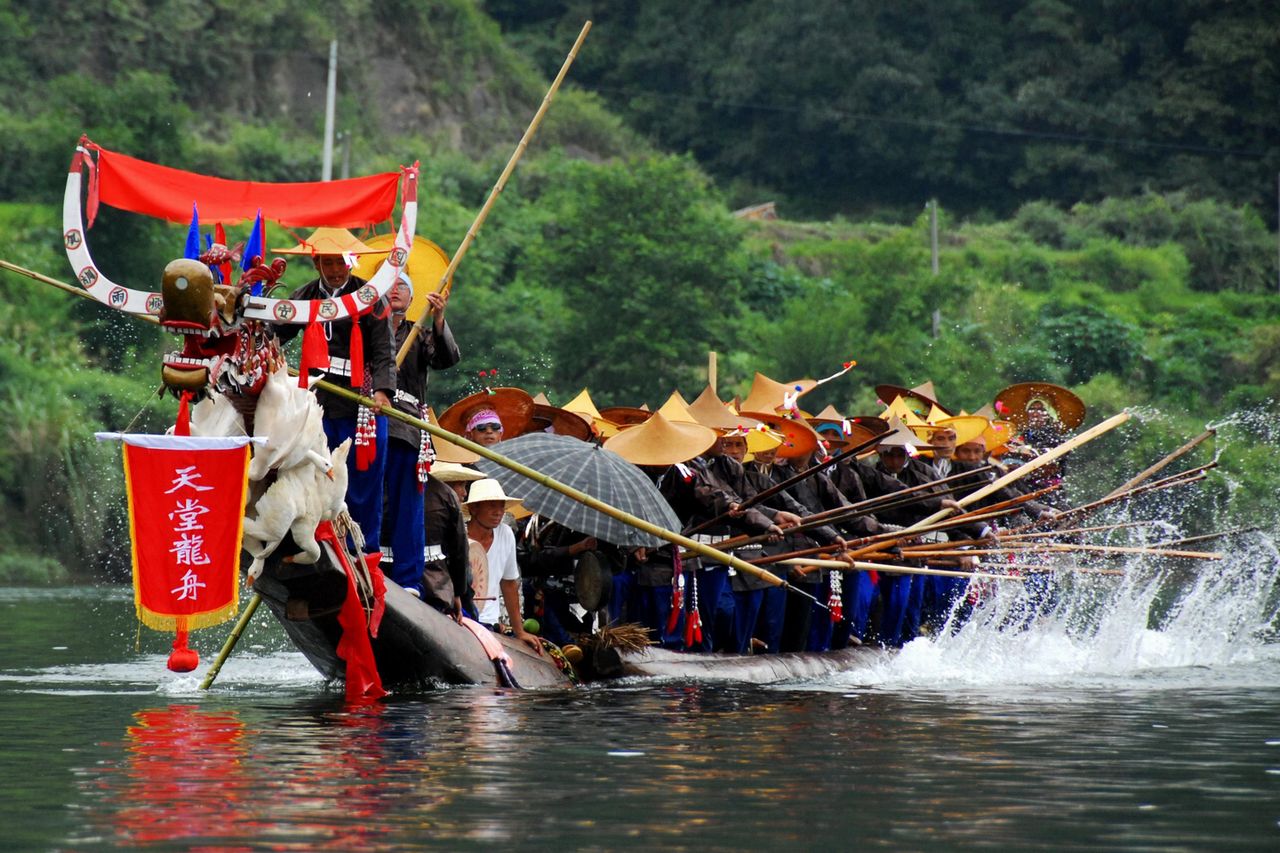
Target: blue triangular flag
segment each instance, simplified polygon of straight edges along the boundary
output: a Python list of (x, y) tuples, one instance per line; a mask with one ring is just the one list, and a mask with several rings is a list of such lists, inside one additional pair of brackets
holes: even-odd
[(184, 257), (188, 259), (198, 260), (202, 252), (199, 229), (198, 214), (196, 205), (193, 201), (193, 209), (192, 218), (185, 246)]
[[(261, 210), (259, 209), (250, 235), (243, 251), (241, 264), (242, 270), (247, 271), (252, 267), (254, 258), (264, 255), (263, 238), (263, 226)], [(251, 295), (256, 296), (262, 296), (263, 286), (261, 282), (255, 282), (251, 288)]]

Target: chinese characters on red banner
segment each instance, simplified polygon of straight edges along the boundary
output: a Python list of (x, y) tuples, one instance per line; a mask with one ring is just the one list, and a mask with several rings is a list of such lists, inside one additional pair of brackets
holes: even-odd
[(247, 439), (126, 435), (124, 455), (129, 504), (136, 607), (140, 621), (157, 630), (193, 629), (215, 624), (233, 616), (237, 605), (237, 584), (249, 450)]

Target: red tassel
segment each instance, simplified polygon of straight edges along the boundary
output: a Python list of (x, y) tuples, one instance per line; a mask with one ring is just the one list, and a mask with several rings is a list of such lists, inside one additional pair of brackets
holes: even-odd
[(199, 656), (197, 652), (187, 646), (188, 632), (184, 627), (178, 627), (171, 653), (167, 662), (167, 668), (172, 671), (181, 673), (190, 672), (196, 669), (199, 663)]
[(299, 388), (308, 388), (308, 375), (311, 370), (327, 370), (330, 365), (328, 348), (321, 329), (315, 318), (319, 303), (313, 300), (310, 320), (304, 331), (299, 368)]
[(830, 597), (828, 603), (828, 607), (831, 617), (832, 623), (839, 623), (843, 618), (843, 608), (842, 597), (837, 593), (833, 592)]
[(194, 395), (189, 391), (183, 391), (180, 398), (177, 419), (174, 430), (174, 436), (190, 436), (190, 401)]
[(351, 372), (350, 384), (353, 389), (359, 389), (363, 387), (365, 374), (364, 367), (364, 357), (362, 333), (358, 317), (352, 317), (350, 362)]
[(685, 639), (685, 644), (687, 648), (691, 648), (702, 643), (703, 637), (701, 618), (698, 610), (695, 608), (690, 610), (686, 616)]

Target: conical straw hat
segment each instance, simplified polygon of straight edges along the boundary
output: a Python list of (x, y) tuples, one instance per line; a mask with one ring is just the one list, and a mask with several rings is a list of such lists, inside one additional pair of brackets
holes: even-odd
[(783, 436), (782, 442), (778, 449), (778, 457), (783, 459), (804, 458), (818, 449), (820, 439), (816, 431), (804, 421), (765, 412), (743, 411), (744, 415), (758, 420), (771, 430)]
[[(440, 246), (422, 236), (415, 236), (408, 259), (402, 271), (410, 280), (413, 296), (407, 311), (408, 317), (421, 317), (426, 310), (428, 293), (439, 291), (442, 285), (442, 278), (450, 263), (450, 258)], [(369, 281), (385, 260), (371, 256), (364, 256), (358, 262), (352, 274)], [(375, 252), (384, 253), (394, 250), (396, 233), (374, 235), (364, 243)]]
[(775, 413), (786, 407), (786, 397), (793, 395), (797, 398), (805, 394), (818, 384), (814, 379), (801, 379), (786, 383), (779, 382), (757, 372), (754, 377), (752, 386), (747, 397), (739, 407), (740, 411)]
[(1021, 430), (1026, 428), (1026, 408), (1034, 401), (1043, 402), (1066, 429), (1075, 429), (1085, 420), (1086, 407), (1082, 400), (1068, 389), (1045, 382), (1029, 382), (1015, 384), (1000, 391), (995, 397), (994, 408), (1001, 415), (1015, 422)]
[(617, 425), (603, 418), (590, 396), (588, 389), (584, 388), (578, 395), (561, 408), (584, 417), (590, 422), (595, 432), (602, 437), (608, 437), (617, 433), (618, 429)]
[(688, 408), (696, 422), (719, 431), (733, 431), (741, 428), (746, 432), (759, 425), (758, 421), (734, 413), (725, 402), (721, 401), (709, 384)]
[(440, 417), (440, 426), (449, 431), (460, 435), (465, 431), (467, 419), (481, 407), (492, 409), (502, 422), (504, 437), (514, 437), (524, 433), (533, 415), (534, 405), (532, 397), (522, 389), (510, 387), (497, 387), (474, 393), (452, 404)]
[(603, 446), (636, 465), (662, 466), (685, 462), (703, 453), (713, 445), (717, 437), (715, 431), (698, 424), (672, 422), (660, 413), (655, 413), (643, 423), (627, 429), (606, 440)]
[(691, 412), (688, 403), (678, 391), (673, 392), (657, 412), (663, 414), (669, 421), (677, 422), (698, 423), (697, 419)]
[(956, 434), (956, 446), (965, 444), (983, 435), (992, 422), (983, 417), (974, 415), (965, 415), (940, 419), (935, 423), (908, 426), (916, 435), (926, 442), (930, 441), (934, 430), (950, 427)]
[(940, 405), (936, 399), (936, 393), (932, 381), (927, 381), (915, 387), (910, 389), (890, 384), (877, 385), (874, 390), (881, 401), (888, 403), (899, 397), (903, 398), (907, 406), (917, 415), (924, 418), (933, 407), (937, 406), (948, 415), (952, 415), (952, 411)]

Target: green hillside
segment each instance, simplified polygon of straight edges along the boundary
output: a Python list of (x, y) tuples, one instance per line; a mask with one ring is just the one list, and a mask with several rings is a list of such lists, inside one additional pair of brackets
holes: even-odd
[[(449, 316), (463, 346), (464, 364), (432, 379), (437, 406), (479, 387), (482, 370), (561, 402), (587, 386), (599, 405), (661, 403), (674, 388), (692, 398), (706, 383), (707, 352), (718, 352), (721, 396), (745, 392), (756, 369), (776, 378), (828, 375), (852, 358), (859, 367), (804, 399), (806, 408), (876, 413), (874, 384), (934, 381), (945, 403), (973, 411), (1014, 380), (1044, 379), (1074, 386), (1099, 417), (1133, 405), (1142, 416), (1082, 489), (1096, 495), (1193, 435), (1208, 421), (1226, 421), (1218, 442), (1226, 475), (1169, 513), (1197, 528), (1218, 508), (1271, 523), (1280, 475), (1270, 440), (1280, 388), (1280, 308), (1275, 295), (1276, 235), (1246, 198), (1208, 193), (1202, 181), (1119, 195), (1103, 180), (1078, 193), (1052, 180), (1054, 195), (1000, 189), (1006, 199), (941, 207), (938, 275), (931, 271), (929, 226), (920, 206), (885, 198), (875, 214), (822, 221), (741, 221), (730, 212), (759, 174), (748, 164), (726, 173), (723, 159), (661, 153), (665, 139), (624, 108), (652, 143), (571, 82), (457, 275)], [(457, 246), (578, 29), (561, 36), (579, 4), (552, 4), (518, 28), (500, 8), (507, 34), (476, 3), (442, 1), (416, 4), (347, 2), (330, 18), (301, 3), (232, 4), (114, 3), (76, 14), (59, 2), (37, 17), (22, 4), (0, 2), (1, 38), (50, 44), (47, 52), (7, 51), (0, 68), (0, 258), (69, 280), (57, 209), (73, 144), (82, 131), (106, 147), (178, 167), (239, 178), (301, 180), (319, 177), (324, 77), (329, 38), (340, 36), (339, 128), (351, 131), (350, 172), (361, 175), (420, 158), (425, 202), (418, 230), (450, 251)], [(0, 579), (119, 576), (127, 564), (116, 450), (92, 442), (94, 429), (161, 429), (173, 420), (174, 404), (154, 397), (159, 355), (172, 343), (158, 331), (27, 279), (3, 273), (0, 290)], [(186, 229), (106, 210), (88, 240), (111, 277), (150, 288), (166, 261), (181, 253)], [(583, 50), (582, 80), (600, 79), (621, 37), (605, 14)], [(758, 153), (780, 159), (807, 154), (804, 141), (757, 139)], [(857, 154), (894, 175), (895, 141)], [(832, 185), (816, 185), (795, 210), (820, 210)], [(290, 234), (272, 229), (269, 244), (291, 243)], [(555, 38), (532, 34), (553, 19)], [(1003, 219), (971, 212), (1008, 207)], [(287, 283), (310, 277), (295, 264)]]

